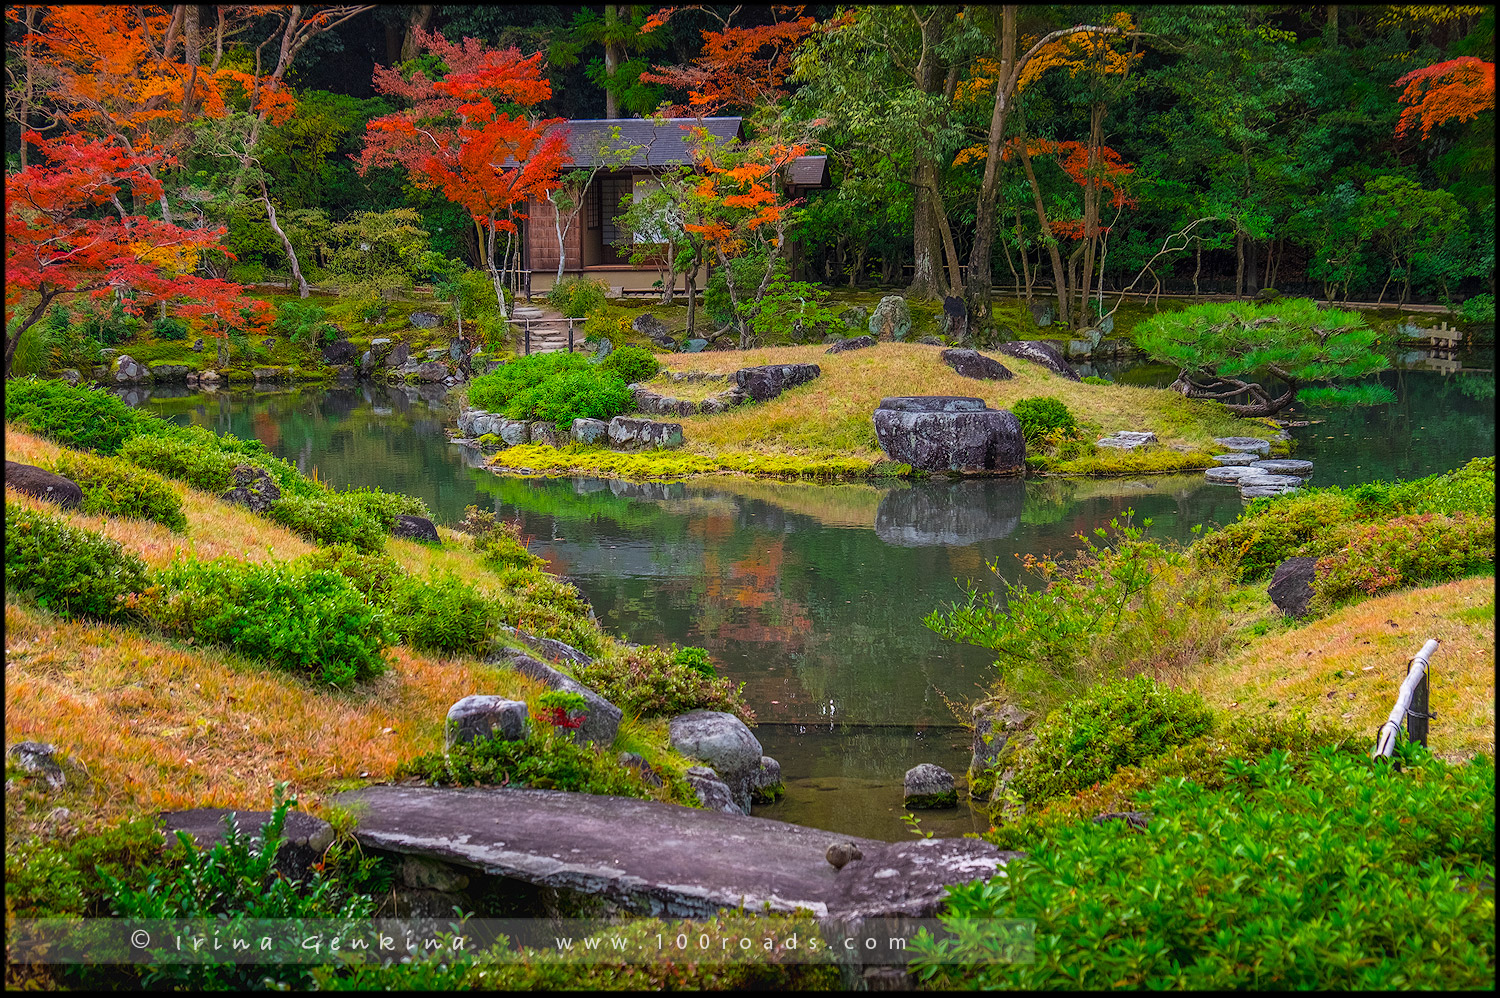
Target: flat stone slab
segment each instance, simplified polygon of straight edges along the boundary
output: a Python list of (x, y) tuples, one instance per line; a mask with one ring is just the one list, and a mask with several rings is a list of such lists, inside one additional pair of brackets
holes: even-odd
[(1303, 484), (1303, 479), (1297, 476), (1267, 474), (1256, 469), (1254, 474), (1242, 476), (1237, 483), (1242, 487), (1296, 487)]
[(1096, 440), (1096, 446), (1127, 450), (1131, 450), (1153, 446), (1159, 443), (1157, 436), (1152, 431), (1118, 431), (1111, 435)]
[(1213, 460), (1224, 466), (1241, 466), (1250, 465), (1261, 459), (1258, 453), (1232, 453), (1213, 455)]
[(1263, 473), (1273, 475), (1310, 476), (1313, 470), (1313, 465), (1311, 461), (1296, 459), (1272, 459), (1256, 461), (1252, 466)]
[[(747, 911), (793, 912), (800, 908), (833, 917), (928, 916), (940, 910), (947, 885), (991, 877), (1014, 855), (977, 839), (932, 839), (887, 843), (759, 818), (638, 799), (534, 789), (373, 786), (335, 795), (332, 802), (354, 810), (358, 823), (354, 835), (363, 847), (435, 859), (543, 886), (570, 889), (602, 897), (636, 913), (658, 917), (704, 917), (743, 905)], [(837, 841), (852, 841), (864, 856), (837, 871), (824, 856), (829, 845)]]
[(1239, 488), (1242, 498), (1249, 499), (1284, 495), (1294, 490), (1292, 486), (1250, 486)]
[(988, 407), (982, 399), (966, 397), (934, 396), (920, 396), (916, 397), (890, 397), (882, 398), (877, 409), (907, 412), (952, 412), (985, 411)]
[(1239, 452), (1254, 452), (1268, 457), (1270, 451), (1270, 441), (1261, 438), (1239, 437), (1228, 437), (1226, 438), (1215, 438), (1215, 442), (1230, 451)]
[(1230, 465), (1205, 469), (1206, 481), (1225, 484), (1238, 484), (1239, 480), (1245, 477), (1259, 476), (1263, 473), (1249, 465)]

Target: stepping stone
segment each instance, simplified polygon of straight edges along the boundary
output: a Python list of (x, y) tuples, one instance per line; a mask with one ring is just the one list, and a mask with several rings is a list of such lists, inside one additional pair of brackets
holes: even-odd
[(1279, 496), (1294, 491), (1293, 487), (1275, 486), (1257, 486), (1241, 488), (1240, 492), (1242, 498), (1248, 499)]
[(1237, 483), (1242, 487), (1260, 487), (1273, 486), (1296, 487), (1303, 484), (1303, 479), (1298, 476), (1265, 474), (1256, 469), (1254, 474), (1242, 476)]
[(1313, 465), (1311, 461), (1296, 459), (1271, 459), (1256, 461), (1252, 466), (1267, 474), (1278, 475), (1309, 476), (1313, 470)]
[(1216, 455), (1212, 457), (1218, 464), (1228, 466), (1235, 466), (1250, 465), (1261, 459), (1259, 454), (1255, 453), (1229, 453)]
[(1226, 438), (1215, 438), (1215, 442), (1232, 452), (1255, 452), (1268, 457), (1270, 450), (1270, 442), (1266, 439), (1246, 437), (1228, 437)]
[(1112, 435), (1096, 440), (1096, 446), (1130, 450), (1147, 447), (1159, 443), (1158, 439), (1154, 432), (1146, 431), (1118, 431)]
[(1247, 465), (1231, 465), (1206, 469), (1205, 474), (1206, 481), (1227, 484), (1238, 484), (1239, 480), (1248, 476), (1259, 476), (1263, 474), (1259, 470)]

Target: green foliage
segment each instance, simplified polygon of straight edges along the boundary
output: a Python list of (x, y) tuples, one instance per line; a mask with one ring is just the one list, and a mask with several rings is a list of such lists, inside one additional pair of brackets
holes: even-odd
[(717, 677), (717, 672), (706, 650), (698, 647), (687, 646), (676, 649), (673, 656), (673, 664), (690, 669), (710, 678)]
[(326, 310), (310, 301), (288, 300), (277, 305), (277, 317), (271, 329), (297, 343), (305, 345), (313, 349), (319, 349), (338, 338), (338, 330), (325, 320)]
[(1082, 383), (1094, 385), (1109, 385), (1114, 383), (1102, 377), (1094, 375), (1090, 375), (1081, 379)]
[[(1163, 778), (1140, 802), (1152, 814), (1144, 831), (1130, 831), (1117, 822), (1095, 824), (1089, 817), (1054, 829), (1025, 855), (1008, 862), (1004, 877), (951, 887), (944, 920), (955, 936), (940, 942), (929, 937), (911, 946), (919, 976), (928, 987), (1044, 990), (1107, 987), (1202, 990), (1483, 988), (1493, 981), (1494, 764), (1484, 755), (1461, 767), (1448, 767), (1418, 748), (1404, 749), (1400, 767), (1356, 753), (1323, 747), (1302, 761), (1280, 749), (1256, 761), (1228, 761), (1224, 787), (1212, 791), (1187, 778)], [(993, 962), (992, 918), (1035, 919), (1035, 960), (1030, 962)]]
[[(415, 777), (436, 785), (452, 786), (503, 785), (652, 799), (654, 795), (637, 770), (619, 765), (606, 749), (576, 744), (569, 736), (549, 726), (531, 728), (524, 739), (506, 740), (498, 737), (478, 740), (403, 762), (397, 768), (396, 778)], [(662, 774), (675, 801), (696, 805), (696, 798), (680, 779)]]
[(661, 370), (661, 364), (650, 351), (640, 347), (630, 346), (623, 346), (611, 352), (598, 366), (599, 370), (612, 373), (628, 384), (650, 380)]
[(83, 512), (109, 514), (153, 521), (180, 533), (186, 529), (187, 523), (179, 493), (159, 475), (134, 467), (124, 460), (79, 452), (61, 454), (53, 470), (77, 483), (83, 491)]
[(115, 346), (133, 339), (139, 332), (142, 326), (141, 320), (125, 311), (123, 304), (118, 298), (111, 298), (108, 306), (103, 306), (94, 301), (82, 305), (82, 315), (79, 323), (83, 335), (105, 346)]
[(1496, 298), (1491, 292), (1467, 297), (1459, 308), (1459, 314), (1464, 321), (1472, 323), (1493, 323), (1496, 318)]
[(330, 495), (347, 507), (360, 511), (381, 525), (387, 532), (395, 526), (399, 515), (412, 515), (430, 519), (430, 512), (421, 499), (397, 493), (386, 492), (376, 487), (352, 487)]
[(608, 419), (629, 411), (633, 398), (624, 380), (615, 373), (589, 364), (584, 355), (564, 352), (554, 352), (520, 357), (503, 364), (494, 372), (474, 378), (467, 393), (471, 405), (515, 419), (549, 421), (559, 428), (567, 428), (575, 417)]
[(396, 560), (382, 553), (364, 553), (351, 544), (334, 544), (321, 547), (297, 559), (296, 564), (309, 570), (317, 569), (334, 571), (344, 576), (367, 601), (378, 608), (387, 607), (398, 585), (406, 579), (407, 573)]
[(244, 655), (265, 659), (282, 669), (307, 674), (319, 682), (341, 687), (383, 672), (382, 649), (392, 640), (386, 615), (371, 607), (350, 580), (337, 572), (281, 562), (254, 564), (230, 558), (211, 562), (188, 561), (174, 564), (157, 575), (156, 584), (139, 602), (147, 618), (166, 631), (198, 641), (225, 645)]
[(1453, 515), (1422, 513), (1353, 526), (1337, 532), (1330, 544), (1332, 552), (1319, 560), (1309, 610), (1321, 614), (1358, 593), (1373, 595), (1403, 585), (1430, 585), (1493, 568), (1495, 556), (1495, 522), (1493, 516)]
[(1252, 502), (1234, 523), (1200, 538), (1194, 545), (1194, 555), (1203, 561), (1227, 567), (1243, 582), (1265, 577), (1285, 558), (1296, 556), (1318, 557), (1333, 554), (1349, 540), (1349, 525), (1386, 521), (1398, 516), (1420, 514), (1468, 514), (1493, 517), (1495, 505), (1494, 457), (1477, 458), (1455, 471), (1406, 482), (1371, 482), (1343, 488), (1337, 486), (1302, 490), (1299, 494)]
[(1129, 680), (1104, 683), (1073, 699), (1047, 717), (1035, 730), (1035, 741), (1019, 752), (1013, 786), (1029, 805), (1076, 792), (1106, 778), (1118, 769), (1158, 755), (1174, 745), (1184, 744), (1212, 729), (1213, 716), (1198, 694), (1173, 690), (1144, 675)]
[(1196, 389), (1209, 394), (1221, 393), (1240, 384), (1252, 384), (1249, 403), (1269, 414), (1278, 410), (1271, 391), (1258, 386), (1272, 374), (1293, 385), (1326, 384), (1363, 377), (1389, 367), (1386, 357), (1375, 349), (1379, 337), (1356, 311), (1321, 310), (1310, 299), (1285, 299), (1264, 303), (1210, 303), (1159, 314), (1135, 327), (1135, 342), (1154, 359), (1173, 364)]
[(152, 325), (153, 333), (157, 339), (167, 341), (181, 341), (187, 338), (190, 330), (185, 321), (175, 317), (163, 317), (155, 320)]
[[(478, 510), (471, 505), (470, 511), (460, 529), (467, 529), (473, 536), (471, 545), (475, 551), (480, 553), (487, 564), (496, 569), (515, 568), (535, 568), (545, 564), (544, 560), (530, 552), (520, 534), (520, 525), (518, 521), (494, 521), (493, 514)], [(484, 523), (478, 517), (489, 517), (492, 523)]]
[(57, 839), (39, 838), (9, 845), (5, 852), (6, 908), (20, 918), (47, 918), (77, 916), (104, 917), (111, 913), (108, 897), (112, 885), (129, 878), (130, 883), (143, 884), (163, 871), (162, 836), (153, 819), (141, 818), (96, 832)]
[(450, 574), (441, 574), (426, 580), (408, 576), (393, 581), (385, 604), (393, 629), (409, 645), (419, 650), (446, 655), (466, 654), (479, 655), (486, 650), (494, 626), (499, 622), (497, 606), (470, 583)]
[(679, 653), (651, 646), (631, 648), (617, 646), (605, 654), (595, 657), (593, 663), (574, 669), (575, 678), (627, 712), (638, 717), (669, 716), (695, 709), (706, 709), (734, 713), (746, 719), (754, 718), (744, 703), (741, 690), (727, 678), (721, 678), (702, 670), (691, 654), (679, 661)]
[(844, 327), (838, 310), (830, 305), (828, 292), (807, 282), (790, 280), (785, 274), (778, 274), (768, 285), (765, 294), (754, 309), (749, 326), (764, 337), (774, 337), (775, 341), (808, 342), (819, 340), (830, 331)]
[(377, 551), (383, 548), (386, 532), (377, 518), (356, 503), (341, 501), (334, 493), (325, 498), (284, 494), (265, 511), (266, 516), (293, 531), (322, 544), (349, 543), (364, 551)]
[(1398, 399), (1392, 390), (1380, 384), (1357, 384), (1348, 386), (1303, 388), (1297, 392), (1297, 400), (1306, 406), (1319, 407), (1349, 408), (1393, 403)]
[(1078, 427), (1073, 415), (1062, 401), (1054, 397), (1034, 397), (1019, 399), (1009, 407), (1019, 420), (1027, 445), (1036, 445), (1047, 435), (1054, 433), (1073, 435), (1077, 433)]
[(608, 285), (600, 279), (565, 277), (555, 283), (546, 296), (547, 304), (567, 317), (580, 318), (607, 304)]
[(242, 462), (241, 458), (190, 440), (141, 434), (126, 440), (119, 450), (119, 456), (132, 464), (184, 482), (196, 488), (218, 494), (233, 487), (233, 468)]
[(101, 389), (69, 385), (63, 381), (27, 377), (10, 379), (5, 386), (4, 396), (6, 420), (66, 446), (112, 454), (118, 450), (123, 440), (137, 432), (137, 426), (144, 416), (113, 395)]
[(6, 502), (5, 551), (5, 575), (7, 588), (32, 594), (38, 604), (65, 617), (84, 616), (110, 620), (126, 611), (125, 598), (148, 588), (149, 580), (145, 563), (114, 540), (71, 526), (62, 517)]

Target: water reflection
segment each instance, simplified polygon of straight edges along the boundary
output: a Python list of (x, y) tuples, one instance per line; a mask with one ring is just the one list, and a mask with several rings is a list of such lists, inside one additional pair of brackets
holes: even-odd
[(964, 546), (1010, 536), (1020, 523), (1025, 500), (1025, 487), (1021, 478), (1007, 480), (929, 481), (892, 489), (879, 503), (875, 525), (876, 535), (885, 543), (901, 547)]

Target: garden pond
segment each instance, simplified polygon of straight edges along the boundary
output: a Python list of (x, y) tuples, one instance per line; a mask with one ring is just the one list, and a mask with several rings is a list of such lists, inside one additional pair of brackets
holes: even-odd
[[(470, 503), (519, 521), (533, 551), (581, 589), (607, 629), (633, 641), (706, 647), (723, 673), (742, 683), (764, 751), (781, 762), (788, 793), (755, 814), (854, 835), (897, 841), (912, 834), (902, 822), (902, 774), (917, 763), (934, 762), (961, 776), (968, 764), (969, 736), (958, 720), (991, 679), (991, 659), (981, 650), (944, 641), (922, 625), (924, 614), (961, 596), (964, 580), (997, 585), (985, 564), (996, 563), (1007, 581), (1022, 581), (1019, 555), (1076, 550), (1076, 535), (1133, 511), (1159, 537), (1188, 543), (1193, 525), (1230, 523), (1244, 506), (1236, 489), (1189, 474), (1138, 478), (933, 481), (823, 486), (722, 476), (670, 483), (500, 477), (481, 468), (477, 451), (448, 442), (444, 426), (452, 420), (439, 399), (411, 398), (398, 387), (364, 384), (277, 392), (157, 393), (136, 401), (165, 417), (263, 441), (273, 452), (334, 486), (370, 485), (423, 498), (439, 523), (456, 523)], [(1315, 462), (1314, 485), (1427, 476), (1495, 452), (1493, 350), (1450, 357), (1406, 353), (1398, 367), (1379, 376), (1398, 401), (1365, 409), (1288, 411), (1296, 456)], [(921, 829), (946, 836), (985, 830), (988, 821), (963, 805), (921, 815)], [(1128, 384), (1170, 383), (1172, 371), (1148, 365), (1118, 365), (1102, 373)]]

